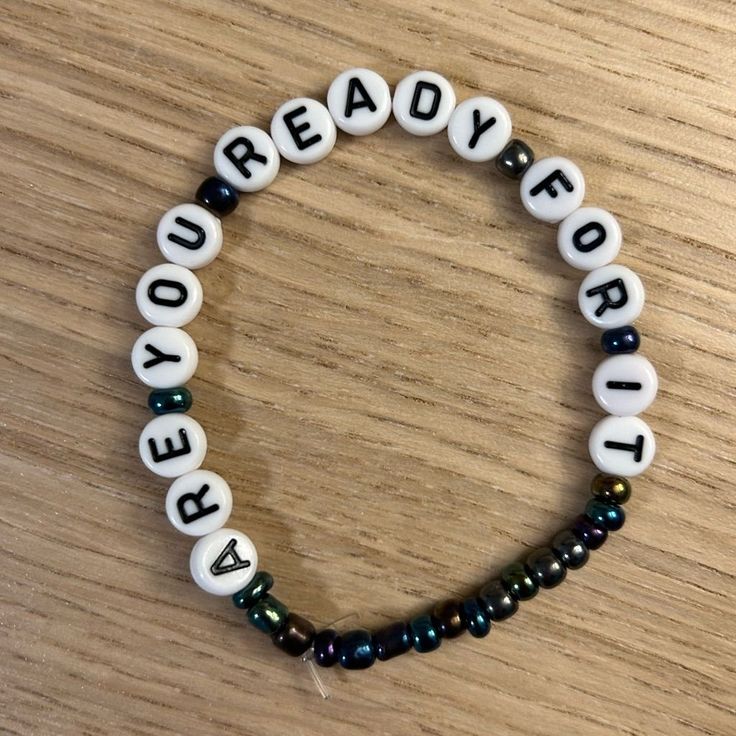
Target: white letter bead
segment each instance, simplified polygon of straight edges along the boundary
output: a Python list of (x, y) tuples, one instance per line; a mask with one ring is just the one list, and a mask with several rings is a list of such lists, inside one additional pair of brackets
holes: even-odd
[(484, 162), (495, 158), (503, 149), (511, 136), (512, 126), (511, 119), (505, 107), (493, 98), (480, 96), (463, 101), (457, 106), (451, 116), (448, 125), (448, 137), (452, 148), (461, 157), (472, 162)]
[(174, 478), (199, 468), (204, 459), (207, 448), (206, 436), (200, 424), (186, 414), (171, 413), (155, 417), (145, 426), (140, 436), (139, 449), (141, 459), (148, 469), (160, 476)]
[(338, 128), (352, 135), (363, 136), (377, 131), (385, 124), (391, 112), (391, 98), (389, 86), (383, 78), (373, 71), (361, 67), (343, 71), (330, 85), (327, 96), (327, 106)]
[(181, 329), (169, 327), (153, 327), (139, 336), (133, 347), (131, 358), (134, 371), (141, 382), (153, 388), (172, 388), (182, 386), (193, 376), (198, 364), (198, 351), (192, 338)]
[(558, 249), (563, 259), (574, 268), (589, 271), (611, 263), (619, 253), (622, 240), (621, 229), (615, 217), (604, 209), (593, 207), (581, 207), (568, 216), (560, 223), (557, 236)]
[(223, 240), (221, 221), (206, 209), (196, 204), (181, 204), (167, 211), (160, 220), (157, 230), (157, 243), (164, 257), (171, 262), (192, 269), (200, 268), (211, 263), (220, 252)]
[(430, 136), (443, 130), (447, 125), (455, 107), (456, 99), (454, 91), (448, 80), (433, 71), (417, 71), (403, 78), (395, 88), (392, 108), (394, 116), (401, 127), (408, 132), (417, 136)]
[(654, 436), (646, 423), (638, 417), (621, 417), (609, 416), (598, 422), (592, 430), (589, 440), (589, 450), (591, 458), (599, 470), (604, 473), (629, 477), (638, 475), (648, 468), (654, 457), (656, 448)]
[(643, 308), (645, 297), (643, 284), (637, 275), (627, 267), (616, 264), (610, 264), (590, 272), (582, 282), (578, 294), (579, 307), (585, 319), (595, 326), (605, 330), (629, 324), (637, 319)]
[(617, 416), (633, 416), (645, 411), (655, 399), (658, 387), (658, 379), (654, 367), (644, 356), (637, 354), (622, 354), (609, 357), (601, 362), (594, 373), (592, 381), (593, 394), (599, 406), (610, 414)]
[(579, 207), (583, 200), (585, 192), (585, 183), (581, 170), (571, 161), (562, 157), (552, 157), (542, 159), (532, 165), (523, 176), (520, 189), (522, 202), (526, 210), (537, 219), (553, 223), (561, 221)]
[(201, 285), (195, 274), (190, 270), (179, 265), (166, 263), (154, 267), (145, 272), (139, 281), (136, 290), (136, 300), (139, 311), (146, 320), (154, 325), (180, 327), (188, 323), (196, 317), (201, 307), (203, 298)]
[(318, 101), (308, 98), (295, 98), (281, 105), (273, 117), (271, 124), (271, 136), (281, 155), (292, 163), (309, 164), (315, 163), (326, 157), (334, 147), (336, 139), (336, 129), (335, 124), (327, 108)]
[(243, 192), (254, 192), (263, 189), (272, 183), (278, 173), (280, 166), (280, 157), (272, 138), (261, 129), (251, 126), (238, 126), (229, 130), (218, 140), (214, 152), (214, 165), (218, 175), (236, 189)]
[(235, 530), (223, 528), (204, 536), (195, 543), (190, 556), (190, 571), (195, 582), (204, 590), (214, 595), (223, 596), (232, 595), (246, 586), (255, 575), (257, 564), (257, 552), (251, 540), (244, 534)]
[(166, 512), (170, 522), (178, 531), (191, 536), (205, 536), (224, 526), (231, 514), (233, 501), (230, 487), (224, 479), (214, 472), (198, 469), (177, 478), (170, 487), (166, 497)]

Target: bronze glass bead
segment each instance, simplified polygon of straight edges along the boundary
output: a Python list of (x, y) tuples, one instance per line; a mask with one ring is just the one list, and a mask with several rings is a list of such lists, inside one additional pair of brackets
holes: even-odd
[(602, 501), (624, 504), (628, 501), (631, 495), (631, 486), (629, 480), (625, 478), (601, 473), (594, 477), (591, 484), (591, 490), (594, 497)]
[(315, 627), (306, 619), (294, 613), (289, 613), (284, 624), (281, 629), (272, 636), (274, 644), (291, 656), (300, 656), (306, 652), (311, 645), (315, 635)]
[(462, 612), (462, 601), (454, 599), (449, 599), (437, 603), (432, 612), (432, 617), (442, 637), (448, 639), (455, 638), (465, 632), (466, 626)]

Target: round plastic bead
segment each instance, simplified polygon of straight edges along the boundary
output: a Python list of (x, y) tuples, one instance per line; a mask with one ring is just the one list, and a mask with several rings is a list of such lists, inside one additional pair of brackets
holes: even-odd
[(293, 613), (289, 613), (284, 626), (272, 636), (272, 640), (276, 646), (291, 656), (296, 657), (301, 656), (311, 647), (315, 634), (315, 629), (312, 623), (303, 617)]
[(523, 141), (518, 139), (512, 139), (504, 148), (496, 159), (495, 165), (497, 170), (502, 174), (508, 178), (517, 180), (520, 179), (534, 162), (534, 153), (530, 146)]
[(616, 531), (622, 528), (625, 522), (625, 512), (623, 508), (617, 504), (608, 503), (594, 498), (587, 502), (585, 510), (585, 514), (592, 519), (594, 523), (605, 528), (609, 531)]
[(312, 643), (314, 660), (316, 664), (322, 667), (330, 667), (334, 665), (338, 662), (340, 653), (341, 638), (334, 629), (326, 629), (317, 632)]
[(139, 452), (142, 460), (148, 469), (160, 476), (170, 478), (178, 477), (196, 469), (203, 463), (207, 449), (207, 439), (201, 425), (188, 415), (176, 413), (158, 416), (149, 421), (141, 433), (139, 441)]
[(485, 607), (486, 611), (491, 619), (495, 621), (501, 621), (506, 619), (513, 615), (518, 609), (518, 603), (510, 594), (500, 579), (496, 579), (489, 582), (481, 588), (478, 597), (480, 601)]
[(501, 579), (509, 593), (515, 600), (519, 601), (528, 600), (534, 597), (538, 592), (538, 584), (531, 577), (522, 563), (517, 562), (511, 564), (504, 568), (501, 574)]
[(409, 629), (415, 651), (422, 653), (426, 653), (436, 650), (441, 644), (441, 636), (430, 615), (424, 614), (413, 618), (409, 623)]
[(527, 557), (526, 564), (526, 569), (530, 576), (539, 587), (544, 588), (553, 588), (560, 584), (564, 579), (566, 575), (566, 568), (560, 560), (548, 546), (534, 551)]
[(373, 640), (376, 657), (381, 661), (385, 661), (397, 656), (405, 653), (411, 649), (413, 645), (413, 639), (406, 622), (395, 622), (379, 630), (373, 634)]
[(355, 670), (365, 669), (373, 665), (375, 661), (375, 651), (371, 635), (369, 631), (362, 629), (357, 629), (346, 632), (342, 634), (340, 644), (339, 663), (344, 669)]
[(626, 325), (624, 326), (610, 329), (603, 332), (601, 336), (601, 346), (604, 351), (609, 354), (624, 354), (636, 352), (640, 346), (640, 336), (638, 331), (633, 325)]
[(631, 493), (631, 485), (627, 478), (604, 474), (602, 473), (595, 476), (591, 483), (591, 491), (594, 497), (602, 501), (620, 504), (624, 504), (630, 499)]
[(376, 132), (385, 124), (391, 113), (391, 96), (389, 87), (385, 80), (374, 71), (363, 68), (353, 68), (342, 72), (330, 85), (327, 95), (327, 107), (339, 129), (351, 135), (363, 136)]
[(231, 129), (221, 136), (214, 149), (214, 165), (218, 175), (235, 189), (242, 192), (253, 192), (261, 190), (270, 185), (278, 173), (280, 166), (280, 157), (274, 142), (266, 132), (253, 126), (239, 126)]
[(491, 620), (484, 607), (477, 598), (467, 598), (462, 603), (462, 615), (466, 622), (468, 631), (474, 638), (481, 638), (487, 636), (491, 629)]
[(586, 564), (589, 558), (589, 553), (587, 548), (583, 542), (570, 530), (563, 530), (556, 535), (552, 541), (551, 546), (552, 550), (566, 568), (571, 569), (578, 569)]
[(571, 531), (583, 542), (587, 549), (591, 550), (595, 550), (601, 547), (605, 542), (609, 532), (603, 527), (596, 524), (588, 516), (583, 514), (575, 518)]
[(638, 417), (619, 417), (609, 416), (599, 421), (592, 430), (589, 439), (589, 449), (590, 455), (597, 468), (604, 473), (629, 477), (638, 475), (648, 468), (654, 458), (656, 447), (654, 435), (648, 425)]
[(396, 86), (392, 106), (394, 116), (401, 127), (408, 132), (417, 136), (429, 136), (440, 132), (447, 126), (456, 102), (455, 92), (447, 79), (432, 71), (417, 71), (403, 78)]
[(186, 387), (177, 387), (175, 388), (155, 389), (149, 394), (148, 401), (148, 406), (156, 415), (160, 415), (170, 413), (181, 413), (186, 412), (192, 407), (192, 394)]
[(220, 252), (224, 240), (220, 219), (200, 205), (188, 203), (178, 205), (166, 212), (159, 221), (156, 237), (158, 246), (163, 256), (170, 262), (189, 269), (198, 269), (211, 263)]
[(475, 162), (484, 162), (493, 159), (504, 149), (511, 136), (512, 126), (511, 119), (505, 107), (493, 98), (480, 96), (463, 101), (454, 110), (449, 120), (447, 131), (450, 144), (453, 149), (461, 158)]
[(462, 601), (453, 599), (449, 599), (437, 603), (432, 612), (432, 617), (441, 637), (447, 639), (455, 638), (463, 633), (466, 628), (462, 610)]
[(613, 416), (633, 416), (645, 411), (655, 399), (658, 388), (657, 374), (652, 364), (641, 354), (625, 354), (608, 357), (601, 362), (594, 373), (592, 380), (592, 388), (594, 397), (599, 406)]
[(562, 157), (552, 157), (538, 160), (525, 172), (520, 185), (521, 201), (527, 211), (537, 219), (552, 223), (558, 222), (566, 217), (579, 207), (583, 200), (585, 192), (585, 182), (581, 170), (571, 161)]
[(165, 263), (154, 267), (145, 272), (139, 281), (136, 290), (136, 302), (141, 315), (149, 322), (155, 325), (174, 327), (181, 327), (195, 318), (199, 312), (202, 304), (202, 289), (199, 280), (191, 270), (173, 263)]
[(256, 628), (264, 633), (271, 635), (280, 630), (285, 623), (289, 612), (287, 606), (270, 594), (267, 594), (251, 606), (247, 614), (248, 621)]
[(638, 275), (626, 267), (614, 263), (591, 271), (582, 282), (578, 294), (578, 302), (580, 310), (586, 320), (595, 326), (607, 330), (625, 325), (636, 320), (642, 311), (645, 299), (644, 287)]
[(622, 240), (621, 228), (616, 218), (608, 211), (595, 207), (580, 207), (565, 218), (559, 225), (557, 237), (558, 250), (564, 261), (574, 268), (589, 271), (611, 263), (618, 255)]
[(208, 470), (198, 469), (179, 477), (173, 482), (168, 491), (165, 503), (167, 516), (170, 522), (178, 531), (191, 536), (204, 536), (222, 527), (227, 523), (232, 510), (233, 500), (230, 487), (222, 477)]
[(258, 561), (256, 549), (252, 542), (245, 534), (232, 529), (222, 528), (197, 540), (190, 554), (190, 571), (195, 582), (205, 591), (218, 596), (232, 595), (249, 584), (255, 575)]
[(195, 373), (198, 363), (198, 350), (192, 338), (183, 330), (171, 327), (153, 327), (139, 336), (132, 349), (131, 362), (135, 373), (139, 380), (150, 387), (158, 389), (174, 389), (187, 382)]
[(195, 199), (206, 208), (220, 216), (226, 216), (230, 214), (237, 208), (239, 201), (239, 196), (238, 192), (234, 187), (224, 180), (218, 177), (207, 177), (198, 188), (195, 195)]
[(274, 580), (271, 574), (265, 571), (258, 571), (249, 584), (242, 589), (233, 594), (232, 599), (236, 608), (247, 610), (264, 597), (273, 586)]
[(327, 108), (316, 100), (304, 97), (290, 100), (279, 107), (272, 119), (271, 126), (271, 136), (281, 156), (294, 163), (301, 164), (313, 164), (325, 158), (332, 150), (336, 141), (336, 126)]

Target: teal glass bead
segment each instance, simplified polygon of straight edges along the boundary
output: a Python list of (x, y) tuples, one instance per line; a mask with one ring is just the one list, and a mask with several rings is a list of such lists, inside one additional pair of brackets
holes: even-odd
[(238, 608), (243, 609), (250, 609), (253, 605), (264, 597), (272, 587), (274, 582), (273, 578), (270, 573), (263, 571), (258, 571), (251, 582), (243, 589), (235, 593), (232, 597), (234, 605)]
[(251, 624), (261, 631), (268, 634), (274, 634), (282, 628), (286, 621), (289, 612), (287, 607), (277, 599), (269, 594), (267, 594), (253, 605), (248, 612), (247, 616)]
[(185, 387), (176, 387), (178, 388), (155, 389), (149, 394), (148, 401), (149, 408), (157, 415), (176, 412), (186, 412), (192, 407), (192, 393)]
[(477, 598), (470, 598), (463, 601), (462, 606), (462, 613), (468, 630), (471, 635), (476, 638), (481, 638), (487, 636), (491, 629), (491, 620), (485, 608)]
[(603, 527), (609, 531), (617, 531), (624, 525), (625, 519), (625, 513), (623, 508), (617, 504), (609, 503), (593, 498), (587, 502), (585, 509), (585, 514), (592, 519), (595, 524)]
[(373, 665), (375, 661), (375, 650), (371, 634), (369, 631), (362, 629), (355, 629), (342, 634), (340, 644), (339, 663), (343, 668), (352, 670), (365, 669)]
[(509, 565), (502, 570), (501, 577), (504, 585), (512, 597), (516, 600), (528, 600), (534, 597), (538, 591), (538, 585), (530, 576), (522, 563), (518, 562)]
[(432, 619), (431, 615), (425, 614), (416, 617), (409, 622), (409, 628), (414, 648), (418, 653), (426, 653), (436, 650), (441, 645), (441, 637), (438, 629)]

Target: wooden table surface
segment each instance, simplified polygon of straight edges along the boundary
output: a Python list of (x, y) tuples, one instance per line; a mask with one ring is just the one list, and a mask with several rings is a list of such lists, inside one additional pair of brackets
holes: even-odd
[[(736, 733), (734, 509), (736, 174), (735, 7), (731, 2), (409, 1), (2, 0), (0, 28), (1, 263), (0, 732), (10, 734), (265, 734), (724, 735)], [(653, 468), (635, 481), (626, 526), (559, 588), (544, 592), (480, 641), (466, 636), (429, 655), (411, 654), (364, 672), (323, 671), (330, 700), (321, 700), (303, 663), (278, 652), (228, 601), (201, 592), (188, 577), (190, 541), (169, 526), (162, 505), (168, 482), (147, 472), (137, 456), (138, 435), (150, 414), (128, 356), (145, 325), (133, 302), (140, 273), (160, 261), (154, 230), (163, 211), (189, 198), (212, 169), (211, 150), (219, 135), (234, 124), (266, 126), (279, 103), (304, 94), (323, 99), (331, 79), (350, 66), (369, 66), (394, 84), (413, 69), (432, 68), (449, 77), (460, 99), (488, 93), (508, 105), (516, 131), (540, 155), (569, 155), (586, 173), (588, 202), (615, 212), (625, 233), (621, 261), (642, 275), (649, 301), (640, 320), (644, 351), (660, 372), (660, 395), (646, 416), (660, 443)], [(414, 139), (393, 123), (364, 140), (341, 135), (331, 157), (314, 166), (285, 165), (269, 190), (247, 197), (225, 224), (226, 243), (217, 262), (200, 272), (206, 304), (189, 330), (200, 348), (200, 368), (190, 384), (210, 448), (205, 466), (226, 476), (236, 495), (231, 525), (250, 534), (282, 600), (320, 626), (353, 614), (341, 627), (374, 627), (414, 615), (441, 597), (467, 594), (570, 522), (585, 504), (592, 474), (586, 438), (601, 413), (591, 396), (589, 379), (601, 356), (597, 332), (579, 316), (575, 296), (581, 276), (558, 258), (554, 229), (526, 216), (515, 185), (486, 165), (463, 162), (451, 152), (445, 135)]]

